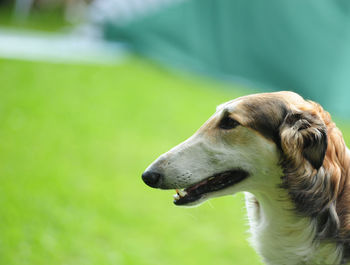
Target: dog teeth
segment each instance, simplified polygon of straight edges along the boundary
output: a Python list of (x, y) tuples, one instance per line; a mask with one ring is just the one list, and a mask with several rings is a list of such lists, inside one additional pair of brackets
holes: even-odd
[(178, 190), (178, 192), (177, 193), (182, 197), (186, 196), (187, 194), (188, 193), (183, 190)]
[(176, 194), (173, 195), (173, 197), (175, 200), (179, 200), (181, 198), (185, 197), (187, 194), (187, 192), (183, 190), (176, 189)]

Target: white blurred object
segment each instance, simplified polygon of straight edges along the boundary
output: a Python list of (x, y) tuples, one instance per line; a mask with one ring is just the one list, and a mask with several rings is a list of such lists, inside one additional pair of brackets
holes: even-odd
[(126, 48), (123, 44), (106, 42), (102, 40), (89, 38), (74, 34), (52, 34), (37, 32), (16, 31), (0, 29), (0, 58), (24, 59), (27, 60), (58, 62), (89, 63), (111, 64), (120, 63), (126, 54)]
[(34, 0), (17, 0), (15, 1), (14, 14), (16, 19), (20, 20), (24, 20), (28, 17), (32, 7)]
[(88, 8), (89, 5), (87, 1), (83, 0), (65, 0), (66, 3), (65, 8), (65, 12), (64, 14), (65, 18), (68, 22), (75, 23), (80, 22), (86, 19), (86, 15)]
[(118, 23), (124, 23), (139, 17), (176, 3), (180, 2), (185, 0), (40, 0), (42, 1), (34, 0), (15, 0), (15, 5), (14, 14), (16, 19), (25, 20), (29, 15), (35, 3), (40, 5), (38, 6), (50, 6), (50, 1), (52, 6), (56, 6), (60, 3), (65, 9), (64, 15), (66, 20), (70, 22), (79, 22), (85, 19), (98, 23), (107, 20), (112, 20)]
[[(35, 32), (15, 31), (0, 29), (0, 57), (33, 60), (39, 60), (55, 62), (110, 63), (117, 63), (123, 58), (126, 53), (126, 48), (123, 44), (106, 42), (102, 40), (102, 32), (99, 26), (107, 21), (112, 21), (115, 23), (123, 24), (158, 10), (185, 0), (95, 0), (91, 2), (91, 0), (49, 0), (61, 2), (65, 5), (65, 19), (71, 22), (75, 22), (86, 20), (86, 22), (74, 28), (72, 34), (54, 34)], [(16, 0), (15, 14), (18, 19), (26, 19), (30, 12), (33, 5), (36, 0)], [(43, 0), (42, 3), (48, 3)]]
[(176, 3), (184, 1), (185, 0), (95, 0), (90, 4), (88, 18), (91, 22), (96, 23), (102, 23), (107, 20), (110, 20), (116, 23), (125, 23), (144, 15), (151, 13)]

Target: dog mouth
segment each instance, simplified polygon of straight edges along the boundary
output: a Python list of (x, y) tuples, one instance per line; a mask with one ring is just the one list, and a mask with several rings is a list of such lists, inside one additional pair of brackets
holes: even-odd
[(211, 176), (202, 181), (195, 184), (187, 188), (183, 189), (176, 189), (176, 193), (177, 194), (173, 195), (174, 199), (174, 205), (185, 205), (199, 200), (205, 195), (209, 193), (218, 191), (234, 185), (238, 183), (247, 178), (249, 174), (245, 171), (240, 169), (235, 169), (218, 173)]

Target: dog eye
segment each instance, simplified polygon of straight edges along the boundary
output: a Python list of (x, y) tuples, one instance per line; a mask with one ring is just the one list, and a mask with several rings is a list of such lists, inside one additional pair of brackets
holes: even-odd
[(227, 116), (226, 116), (220, 121), (219, 126), (219, 128), (226, 130), (232, 129), (236, 127), (241, 124), (239, 122)]

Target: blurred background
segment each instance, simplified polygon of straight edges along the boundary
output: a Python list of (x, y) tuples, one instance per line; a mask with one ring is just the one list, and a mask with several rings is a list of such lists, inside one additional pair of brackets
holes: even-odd
[(256, 92), (292, 90), (321, 103), (332, 115), (348, 143), (350, 139), (349, 113), (350, 77), (350, 2), (346, 0), (331, 1), (305, 0), (288, 1), (200, 0), (0, 0), (0, 249), (0, 264), (135, 264), (139, 265), (190, 264), (262, 264), (248, 243), (248, 230), (242, 194), (215, 199), (197, 208), (178, 208), (172, 205), (172, 191), (159, 191), (148, 188), (141, 182), (141, 173), (159, 155), (189, 137), (214, 112), (217, 105), (236, 97)]

